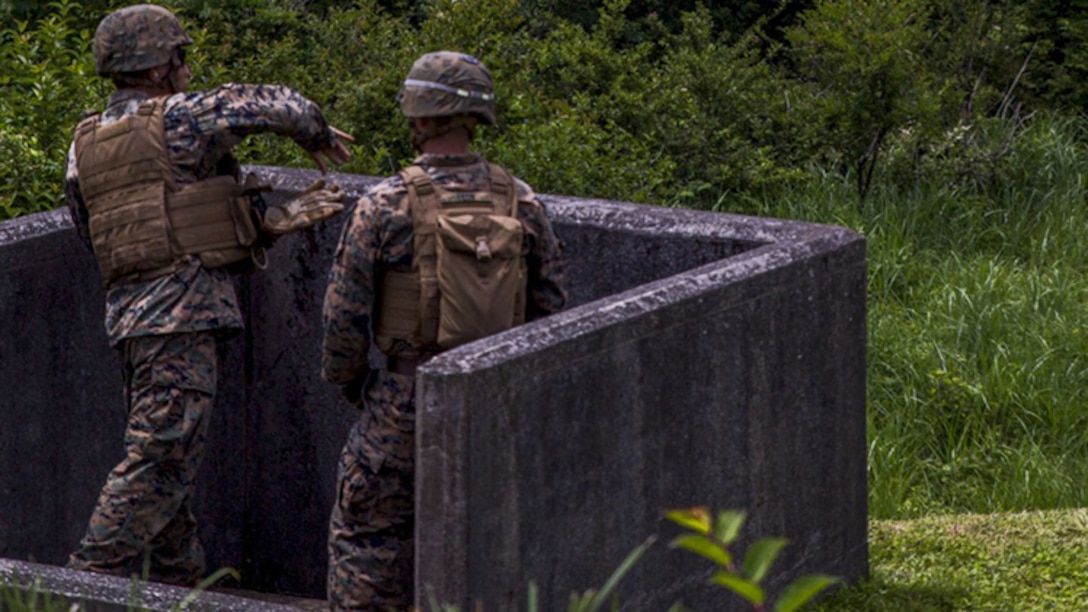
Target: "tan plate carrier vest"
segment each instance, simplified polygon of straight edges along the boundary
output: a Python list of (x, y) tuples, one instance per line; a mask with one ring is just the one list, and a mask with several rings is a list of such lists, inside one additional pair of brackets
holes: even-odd
[(523, 323), (525, 319), (526, 271), (522, 223), (517, 216), (517, 190), (511, 175), (495, 164), (489, 164), (489, 191), (467, 191), (438, 187), (420, 166), (410, 166), (399, 173), (408, 189), (409, 205), (413, 220), (413, 256), (410, 272), (385, 271), (380, 281), (375, 339), (380, 351), (391, 353), (396, 339), (403, 340), (425, 353), (438, 352)]
[(89, 229), (94, 251), (105, 284), (144, 282), (172, 273), (183, 256), (196, 255), (206, 268), (218, 268), (250, 258), (259, 234), (251, 213), (251, 200), (234, 176), (219, 176), (177, 188), (168, 159), (163, 123), (165, 96), (142, 102), (135, 113), (110, 124), (101, 123), (97, 114), (84, 119), (76, 129), (75, 146), (80, 187), (89, 216)]

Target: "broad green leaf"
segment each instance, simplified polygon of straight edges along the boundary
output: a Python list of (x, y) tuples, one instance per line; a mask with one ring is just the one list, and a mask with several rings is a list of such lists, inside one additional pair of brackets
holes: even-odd
[(765, 599), (765, 595), (763, 589), (758, 585), (740, 576), (722, 571), (718, 571), (710, 578), (710, 583), (722, 586), (732, 591), (746, 600), (755, 605), (762, 605)]
[(761, 539), (747, 549), (744, 564), (744, 575), (754, 582), (759, 583), (766, 574), (772, 564), (783, 547), (787, 546), (788, 540), (783, 538), (770, 537)]
[(704, 536), (693, 534), (686, 534), (677, 537), (669, 544), (670, 548), (681, 548), (699, 555), (724, 568), (732, 563), (731, 555), (727, 551), (715, 542)]
[(717, 519), (715, 526), (714, 533), (715, 540), (724, 545), (729, 545), (735, 541), (746, 519), (746, 511), (727, 510), (719, 513)]
[(670, 520), (679, 525), (693, 530), (704, 535), (710, 535), (710, 515), (708, 507), (694, 507), (687, 509), (676, 509), (667, 511), (665, 517)]
[(821, 574), (814, 574), (799, 578), (786, 587), (775, 604), (774, 612), (793, 612), (799, 609), (812, 598), (829, 586), (839, 581), (837, 577)]

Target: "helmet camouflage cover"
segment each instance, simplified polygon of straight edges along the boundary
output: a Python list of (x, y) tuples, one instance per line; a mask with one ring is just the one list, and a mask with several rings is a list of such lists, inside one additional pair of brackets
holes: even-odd
[(493, 82), (489, 70), (474, 56), (448, 51), (427, 53), (415, 61), (397, 97), (404, 115), (409, 118), (450, 116), (461, 114), (474, 114), (486, 125), (495, 125)]
[(100, 22), (94, 37), (94, 52), (96, 71), (101, 76), (142, 71), (171, 62), (176, 48), (193, 42), (172, 12), (160, 6), (141, 4), (120, 9), (110, 14)]

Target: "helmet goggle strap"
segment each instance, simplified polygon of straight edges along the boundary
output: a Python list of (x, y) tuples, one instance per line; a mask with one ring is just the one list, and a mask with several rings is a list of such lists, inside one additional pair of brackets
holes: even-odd
[(436, 82), (413, 79), (407, 79), (403, 82), (404, 87), (414, 87), (439, 90), (440, 91), (461, 97), (477, 99), (487, 102), (494, 102), (495, 98), (495, 94), (463, 89)]

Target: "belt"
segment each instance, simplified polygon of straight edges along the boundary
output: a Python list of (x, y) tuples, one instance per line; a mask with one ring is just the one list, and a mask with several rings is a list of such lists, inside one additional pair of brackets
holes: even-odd
[(409, 358), (394, 356), (387, 356), (387, 362), (386, 369), (390, 372), (405, 376), (414, 376), (416, 370), (423, 361), (419, 359)]

